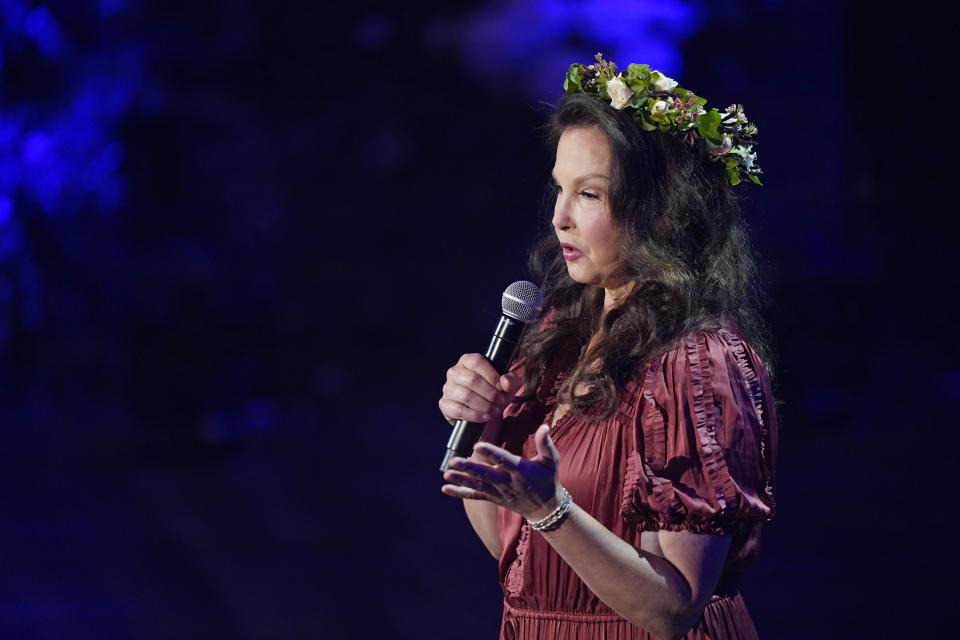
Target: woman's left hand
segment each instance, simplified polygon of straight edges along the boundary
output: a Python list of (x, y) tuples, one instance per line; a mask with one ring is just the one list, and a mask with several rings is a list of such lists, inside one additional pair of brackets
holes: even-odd
[(463, 499), (486, 500), (504, 507), (534, 521), (541, 519), (553, 511), (561, 500), (561, 489), (557, 474), (559, 455), (549, 435), (549, 427), (541, 424), (534, 436), (538, 456), (528, 460), (487, 442), (478, 442), (474, 448), (474, 455), (467, 459), (460, 457), (453, 457), (443, 478), (451, 484), (442, 485), (441, 489), (445, 494)]

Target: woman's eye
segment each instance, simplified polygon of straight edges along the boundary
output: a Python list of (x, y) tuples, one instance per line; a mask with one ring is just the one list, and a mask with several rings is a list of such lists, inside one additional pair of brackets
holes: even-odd
[(588, 191), (581, 191), (580, 194), (581, 195), (587, 198), (594, 199), (599, 199), (599, 195)]

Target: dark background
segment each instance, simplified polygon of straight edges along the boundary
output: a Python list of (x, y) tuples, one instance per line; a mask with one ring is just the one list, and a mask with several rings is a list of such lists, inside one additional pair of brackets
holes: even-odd
[(924, 3), (811, 2), (499, 2), (421, 3), (54, 1), (0, 0), (0, 496), (0, 633), (6, 638), (105, 638), (496, 637), (501, 609), (496, 566), (471, 531), (458, 503), (440, 494), (438, 466), (448, 430), (436, 408), (444, 373), (462, 352), (484, 348), (505, 285), (526, 275), (524, 252), (545, 222), (540, 200), (552, 160), (538, 133), (569, 64), (603, 51), (619, 62), (647, 61), (720, 107), (740, 101), (758, 127), (765, 187), (741, 187), (771, 302), (766, 312), (775, 339), (781, 427), (777, 518), (768, 525), (763, 554), (741, 588), (763, 638), (917, 637), (947, 627), (953, 580), (960, 369), (957, 357), (953, 170), (954, 126), (949, 22)]

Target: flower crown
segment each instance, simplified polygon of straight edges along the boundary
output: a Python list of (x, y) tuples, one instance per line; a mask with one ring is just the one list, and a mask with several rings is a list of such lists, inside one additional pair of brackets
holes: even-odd
[(629, 107), (642, 129), (646, 131), (660, 130), (679, 136), (689, 144), (698, 148), (711, 161), (723, 163), (727, 182), (734, 186), (745, 178), (757, 184), (762, 184), (756, 175), (763, 173), (756, 161), (753, 136), (757, 133), (757, 127), (748, 121), (741, 105), (732, 103), (722, 113), (715, 108), (705, 111), (706, 100), (685, 89), (678, 87), (676, 81), (644, 64), (630, 64), (625, 72), (618, 72), (617, 66), (596, 53), (596, 63), (586, 66), (576, 63), (569, 66), (563, 86), (567, 94), (581, 93), (601, 99), (609, 99), (612, 107), (618, 111)]

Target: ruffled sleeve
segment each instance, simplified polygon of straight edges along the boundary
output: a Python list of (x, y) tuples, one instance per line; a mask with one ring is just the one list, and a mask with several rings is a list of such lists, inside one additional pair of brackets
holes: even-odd
[(734, 536), (774, 515), (774, 462), (776, 451), (777, 425), (770, 382), (760, 359), (735, 331), (723, 329), (687, 335), (676, 348), (650, 363), (646, 369), (640, 386), (634, 388), (631, 414), (622, 416), (628, 424), (627, 460), (621, 508), (623, 518), (644, 530), (678, 530)]

